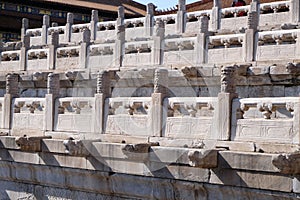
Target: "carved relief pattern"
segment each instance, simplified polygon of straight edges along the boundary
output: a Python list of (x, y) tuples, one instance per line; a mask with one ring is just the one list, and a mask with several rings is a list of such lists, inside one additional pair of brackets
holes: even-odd
[(118, 99), (110, 98), (109, 101), (109, 115), (127, 114), (128, 115), (148, 115), (151, 107), (151, 102), (150, 98), (144, 98), (139, 100), (138, 98), (134, 99), (125, 99), (127, 98)]
[(57, 49), (57, 58), (61, 58), (74, 57), (78, 57), (79, 55), (79, 48), (61, 48)]
[(168, 70), (162, 69), (157, 69), (156, 71), (155, 69), (154, 80), (154, 93), (160, 93), (167, 94), (168, 78)]
[(55, 74), (51, 73), (48, 75), (47, 86), (47, 92), (48, 94), (52, 94), (56, 96), (58, 96), (60, 91), (60, 83), (59, 74)]
[[(290, 98), (264, 98), (263, 100), (257, 99), (239, 99), (240, 105), (237, 109), (236, 116), (237, 121), (236, 138), (234, 139), (243, 140), (257, 140), (264, 141), (279, 140), (282, 142), (292, 142), (294, 137), (296, 133), (294, 129), (297, 123), (294, 118), (294, 110), (295, 104), (298, 100), (298, 98)], [(259, 115), (257, 114), (262, 113)]]
[(210, 36), (209, 39), (208, 48), (210, 49), (220, 47), (230, 48), (231, 47), (241, 47), (244, 40), (244, 34), (233, 34), (235, 35), (231, 35), (215, 36)]
[(221, 72), (221, 92), (230, 93), (235, 93), (236, 91), (235, 78), (236, 80), (236, 67), (234, 66), (225, 66), (227, 67), (222, 67)]
[(168, 111), (168, 117), (188, 116), (193, 117), (201, 117), (201, 115), (205, 116), (206, 117), (212, 117), (214, 112), (214, 107), (215, 107), (214, 103), (210, 102), (204, 103), (205, 102), (200, 103), (194, 102), (196, 103), (186, 102), (169, 102)]
[(125, 48), (125, 54), (138, 53), (147, 53), (151, 52), (151, 48), (152, 48), (150, 43), (146, 43), (134, 42), (135, 43), (131, 42), (133, 43), (126, 43)]
[(46, 50), (42, 50), (38, 51), (28, 51), (28, 60), (43, 59), (47, 59), (48, 53), (48, 51)]
[(94, 46), (90, 46), (90, 54), (89, 54), (90, 56), (105, 55), (113, 55), (113, 47), (112, 45), (108, 46), (96, 46), (92, 45)]
[(260, 32), (258, 35), (258, 45), (271, 44), (278, 45), (286, 43), (296, 43), (297, 37), (297, 32), (293, 30), (289, 30), (288, 32), (285, 30), (280, 30), (278, 31), (272, 31)]
[(98, 94), (102, 93), (108, 95), (110, 90), (110, 80), (109, 73), (106, 71), (100, 71), (99, 73), (98, 71), (97, 78), (97, 92)]
[(61, 98), (60, 100), (59, 98), (58, 113), (59, 114), (80, 114), (84, 113), (91, 114), (93, 109), (93, 100), (91, 99), (85, 99), (71, 98), (73, 99), (67, 98)]
[(1, 61), (18, 61), (20, 58), (20, 51), (8, 51), (6, 52), (2, 52), (1, 55)]
[(6, 77), (6, 93), (9, 94), (16, 96), (18, 95), (19, 91), (18, 84), (19, 86), (19, 75), (17, 74), (8, 74)]
[(36, 113), (40, 113), (44, 111), (45, 107), (45, 102), (41, 100), (39, 101), (35, 100), (37, 99), (29, 100), (31, 99), (26, 99), (22, 100), (20, 97), (14, 104), (14, 113), (32, 113), (32, 114)]

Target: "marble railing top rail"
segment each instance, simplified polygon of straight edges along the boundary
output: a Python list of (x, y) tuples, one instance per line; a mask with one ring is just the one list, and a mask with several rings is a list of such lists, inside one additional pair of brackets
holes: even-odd
[[(279, 10), (283, 8), (289, 9), (291, 5), (290, 1), (281, 1), (277, 2), (265, 3), (259, 5), (260, 13), (264, 15), (264, 11), (272, 10), (276, 13)], [(250, 4), (245, 6), (237, 7), (222, 8), (221, 13), (223, 17), (225, 16), (229, 18), (232, 17), (237, 17), (237, 15), (229, 16), (227, 14), (233, 14), (238, 13), (242, 11), (248, 13), (250, 10)], [(144, 26), (145, 24), (146, 17), (141, 17), (139, 18), (125, 19), (124, 24), (126, 28), (132, 28), (134, 24)], [(188, 21), (193, 18), (198, 18), (205, 15), (210, 16), (213, 10), (200, 10), (202, 11), (187, 12), (186, 14)], [(165, 15), (154, 16), (154, 21), (158, 20), (162, 20), (167, 23), (171, 20), (177, 21), (177, 14), (169, 14)], [(105, 22), (97, 22), (96, 25), (99, 30), (102, 27), (113, 27), (112, 29), (116, 29), (117, 21), (107, 21)], [(91, 23), (87, 23), (85, 24), (72, 24), (72, 29), (74, 32), (81, 31), (85, 28), (89, 28), (91, 25)], [(40, 36), (41, 34), (42, 28), (36, 28), (34, 29), (27, 29), (26, 34), (34, 36)], [(57, 27), (49, 27), (48, 31), (51, 33), (53, 30), (60, 32), (60, 33), (65, 31), (65, 26), (59, 26)]]
[[(31, 60), (36, 59), (44, 59), (48, 58), (50, 54), (57, 58), (66, 57), (78, 57), (82, 51), (81, 44), (70, 43), (70, 45), (58, 45), (53, 53), (48, 45), (34, 47), (27, 49), (26, 54), (29, 56), (25, 59)], [(254, 45), (259, 46), (267, 44), (288, 45), (292, 46), (296, 43), (300, 33), (300, 29), (291, 29), (287, 30), (278, 30), (258, 32), (256, 34), (257, 40), (254, 41)], [(204, 50), (208, 51), (211, 49), (222, 47), (229, 48), (243, 48), (244, 41), (246, 40), (246, 33), (239, 33), (235, 34), (211, 35), (206, 37), (208, 46), (203, 48)], [(198, 40), (198, 36), (185, 36), (187, 37), (170, 38), (166, 38), (163, 40), (164, 46), (163, 48), (165, 52), (172, 51), (180, 51), (195, 50), (199, 47)], [(152, 37), (147, 39), (139, 41), (124, 41), (124, 54), (141, 53), (149, 53), (156, 50), (155, 41)], [(87, 58), (90, 56), (113, 55), (117, 54), (116, 43), (98, 43), (94, 42), (88, 44), (86, 56)], [(22, 50), (14, 50), (6, 51), (3, 49), (1, 53), (1, 62), (17, 61), (21, 59)]]

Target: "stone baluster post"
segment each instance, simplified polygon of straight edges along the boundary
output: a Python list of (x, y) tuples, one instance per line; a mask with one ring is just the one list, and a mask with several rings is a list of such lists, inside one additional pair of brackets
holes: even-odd
[(255, 37), (257, 32), (257, 28), (259, 25), (259, 2), (256, 1), (258, 0), (253, 0), (251, 4), (250, 5), (250, 10), (248, 14), (247, 29), (245, 33), (245, 40), (243, 43), (243, 53), (244, 61), (249, 62), (254, 61), (256, 57), (256, 52), (257, 44), (254, 42), (256, 41)]
[(148, 4), (147, 5), (147, 13), (145, 19), (145, 36), (148, 37), (149, 37), (153, 35), (154, 19), (154, 12), (155, 8), (154, 4), (150, 3)]
[(209, 20), (207, 16), (201, 16), (199, 19), (200, 25), (200, 29), (198, 34), (197, 35), (197, 41), (195, 46), (196, 54), (196, 64), (202, 64), (206, 62), (207, 52), (206, 38), (208, 37), (209, 33), (208, 28), (209, 24)]
[(50, 26), (50, 17), (48, 15), (44, 15), (43, 18), (42, 33), (41, 32), (42, 41), (42, 45), (47, 45), (48, 35), (48, 29)]
[(218, 95), (218, 109), (216, 113), (216, 123), (217, 121), (216, 130), (216, 134), (218, 134), (215, 139), (226, 140), (230, 140), (231, 132), (231, 123), (232, 101), (233, 99), (238, 97), (238, 94), (236, 92), (236, 66), (226, 66), (221, 69), (221, 91)]
[(154, 43), (154, 47), (152, 49), (152, 64), (155, 65), (159, 65), (163, 64), (164, 48), (165, 27), (165, 25), (163, 21), (161, 20), (156, 21), (156, 23), (153, 38)]
[(29, 20), (27, 18), (23, 18), (22, 21), (21, 36), (21, 42), (24, 42), (24, 38), (26, 34), (26, 32), (29, 26)]
[(88, 29), (84, 29), (82, 33), (81, 43), (81, 47), (79, 55), (80, 55), (80, 68), (87, 68), (87, 59), (88, 51), (88, 47), (90, 43), (90, 41), (91, 31)]
[(115, 42), (115, 53), (114, 51), (115, 57), (115, 66), (117, 67), (121, 67), (123, 62), (123, 59), (125, 51), (125, 33), (124, 16), (124, 7), (120, 6), (118, 9), (117, 30), (116, 28), (117, 34), (117, 38)]
[(181, 34), (185, 32), (186, 24), (186, 18), (187, 20), (186, 11), (186, 0), (179, 0), (178, 3), (178, 7), (177, 18), (176, 23), (177, 33)]
[(104, 110), (105, 110), (105, 99), (110, 97), (111, 95), (111, 90), (110, 83), (111, 85), (110, 78), (110, 73), (107, 71), (100, 71), (97, 75), (97, 92), (95, 95), (95, 112), (94, 116), (95, 121), (94, 126), (94, 132), (104, 134), (105, 132), (104, 128), (105, 126), (105, 118), (106, 118)]
[(214, 32), (215, 32), (220, 29), (221, 23), (221, 4), (220, 0), (214, 0), (213, 5), (210, 21), (210, 30)]
[(291, 23), (299, 23), (300, 21), (300, 1), (298, 0), (291, 0), (290, 3), (290, 11), (289, 11), (291, 16), (290, 17)]
[(56, 50), (59, 45), (59, 33), (57, 32), (53, 32), (52, 34), (51, 32), (50, 42), (48, 46), (49, 50), (48, 59), (48, 69), (55, 69), (56, 63)]
[(73, 21), (74, 21), (73, 13), (68, 13), (67, 16), (67, 21), (65, 29), (65, 42), (71, 42), (72, 30)]
[(12, 99), (15, 98), (19, 97), (19, 75), (17, 74), (8, 74), (6, 77), (6, 93), (4, 96), (2, 119), (2, 128), (7, 130), (11, 129), (11, 124), (13, 108), (12, 105)]
[(165, 123), (165, 118), (163, 115), (163, 104), (164, 98), (168, 96), (168, 70), (166, 69), (156, 69), (154, 75), (154, 92), (151, 97), (152, 97), (151, 119), (152, 135), (153, 136), (162, 137), (163, 132), (162, 134), (163, 127)]
[(27, 52), (30, 47), (30, 37), (29, 35), (25, 35), (23, 38), (22, 45), (20, 53), (19, 61), (20, 65), (19, 64), (20, 68), (20, 71), (26, 71), (27, 69)]
[(47, 93), (45, 97), (46, 99), (46, 103), (44, 119), (44, 130), (47, 131), (53, 131), (54, 126), (55, 108), (55, 102), (56, 98), (58, 98), (60, 94), (60, 79), (59, 74), (50, 73), (48, 76), (47, 83)]
[(91, 40), (93, 41), (97, 39), (97, 24), (99, 20), (98, 13), (98, 11), (96, 10), (92, 10), (91, 20), (90, 24), (91, 36)]

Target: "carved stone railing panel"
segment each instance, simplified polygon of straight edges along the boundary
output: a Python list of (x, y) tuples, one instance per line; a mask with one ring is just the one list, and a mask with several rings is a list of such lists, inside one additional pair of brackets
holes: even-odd
[(145, 22), (145, 17), (139, 17), (141, 18), (136, 18), (126, 19), (124, 20), (125, 26), (125, 28), (130, 28), (143, 27)]
[(285, 30), (271, 31), (259, 32), (258, 35), (258, 45), (260, 46), (268, 44), (271, 45), (292, 44), (296, 43), (297, 37), (297, 33), (300, 32), (300, 31), (296, 29), (291, 29), (293, 30)]
[(106, 133), (111, 134), (131, 135), (138, 136), (150, 136), (151, 132), (151, 125), (150, 121), (151, 119), (150, 115), (151, 105), (151, 97), (119, 97), (115, 98), (110, 98), (106, 100), (106, 117), (107, 115), (106, 124)]
[(89, 48), (89, 56), (108, 55), (113, 55), (114, 45), (112, 44), (99, 44), (95, 45), (90, 45)]
[(246, 16), (249, 11), (250, 7), (248, 4), (247, 6), (233, 7), (224, 8), (221, 10), (222, 18), (239, 17)]
[(28, 60), (45, 59), (47, 59), (48, 55), (48, 51), (49, 53), (48, 49), (31, 49), (33, 50), (30, 50), (27, 52)]
[(297, 46), (296, 41), (298, 40), (297, 35), (298, 33), (299, 35), (299, 30), (295, 29), (293, 30), (285, 30), (273, 31), (259, 32), (258, 35), (257, 52), (256, 59), (259, 61), (268, 60), (273, 58), (278, 59), (280, 59), (293, 58), (297, 56)]
[(57, 49), (57, 55), (56, 64), (57, 68), (62, 68), (67, 69), (74, 68), (78, 68), (79, 62), (80, 62), (79, 58), (80, 50), (80, 46), (74, 46), (72, 47), (61, 47)]
[(20, 50), (16, 51), (7, 51), (1, 52), (1, 58), (0, 71), (8, 72), (13, 71), (18, 71), (20, 67)]
[(102, 31), (111, 30), (115, 30), (116, 28), (116, 21), (107, 21), (105, 22), (98, 22), (97, 25), (97, 31)]
[(123, 66), (133, 66), (137, 64), (135, 63), (139, 63), (139, 65), (151, 65), (151, 51), (153, 50), (154, 46), (154, 42), (152, 41), (138, 41), (136, 42), (129, 42), (125, 43), (125, 53), (124, 57)]
[(210, 16), (211, 14), (211, 10), (200, 10), (202, 11), (188, 12), (187, 15), (187, 20), (188, 24), (189, 22), (193, 22), (198, 21), (201, 16)]
[(223, 47), (224, 48), (239, 47), (241, 46), (244, 40), (245, 35), (243, 34), (228, 34), (230, 35), (225, 35), (211, 36), (209, 37), (208, 48), (211, 49), (215, 48), (219, 48)]
[(295, 97), (283, 97), (279, 98), (259, 98), (237, 99), (233, 100), (232, 113), (232, 131), (231, 135), (233, 140), (261, 141), (265, 141), (293, 143), (299, 143), (299, 113), (298, 115), (299, 98)]
[(27, 29), (26, 31), (26, 35), (30, 35), (32, 37), (36, 37), (41, 36), (42, 30), (42, 28), (38, 28), (34, 29)]
[(14, 135), (21, 136), (26, 135), (30, 136), (43, 135), (44, 125), (44, 120), (45, 110), (46, 100), (43, 98), (17, 98), (12, 100), (12, 134)]
[(54, 32), (58, 32), (60, 34), (64, 34), (66, 30), (65, 26), (58, 26), (56, 27), (49, 27), (48, 30), (48, 35), (50, 35)]
[(210, 36), (208, 40), (208, 48), (207, 59), (208, 63), (217, 63), (236, 62), (240, 62), (244, 61), (243, 54), (243, 49), (242, 47), (245, 36), (245, 34), (229, 34), (231, 35)]
[(167, 15), (162, 15), (156, 16), (154, 17), (155, 21), (161, 20), (166, 24), (173, 24), (177, 21), (176, 20), (177, 15), (175, 14), (171, 14)]
[(88, 67), (92, 69), (97, 69), (99, 70), (105, 68), (113, 67), (114, 63), (114, 55), (115, 47), (114, 43), (111, 43), (107, 44), (102, 44), (90, 45), (88, 48), (89, 53), (88, 54)]
[(188, 37), (186, 38), (166, 39), (165, 41), (164, 56), (164, 64), (168, 65), (172, 65), (172, 66), (192, 64), (196, 62), (196, 56), (197, 54), (195, 46), (196, 44), (196, 37)]
[(173, 98), (169, 98), (164, 100), (164, 107), (167, 108), (165, 115), (167, 115), (165, 133), (164, 135), (167, 137), (184, 138), (188, 138), (207, 139), (212, 137), (211, 132), (213, 131), (214, 123), (215, 111), (217, 108), (217, 98), (205, 97), (175, 97)]
[(18, 61), (20, 58), (20, 51), (18, 50), (16, 51), (7, 51), (1, 52), (1, 60), (2, 62), (9, 61)]
[(49, 49), (32, 49), (27, 51), (27, 70), (47, 70), (48, 62)]
[(72, 25), (72, 32), (75, 33), (83, 32), (84, 29), (89, 29), (90, 27), (90, 23), (85, 23), (87, 24), (76, 24)]
[(281, 1), (277, 2), (273, 2), (260, 4), (260, 10), (261, 14), (268, 13), (272, 12), (275, 13), (279, 11), (280, 12), (285, 12), (289, 11), (290, 3), (290, 1)]
[(91, 132), (93, 131), (95, 103), (95, 99), (92, 97), (71, 97), (69, 98), (60, 98), (56, 100), (55, 105), (55, 119), (54, 130), (57, 131), (84, 132)]

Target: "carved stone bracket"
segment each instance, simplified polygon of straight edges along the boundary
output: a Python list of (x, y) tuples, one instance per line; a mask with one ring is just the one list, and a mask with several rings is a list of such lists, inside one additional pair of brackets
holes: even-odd
[(49, 74), (48, 72), (34, 72), (32, 76), (33, 76), (33, 80), (38, 81), (46, 81)]
[(78, 76), (79, 72), (77, 71), (67, 71), (69, 72), (65, 72), (65, 76), (68, 80), (73, 81), (75, 81)]
[(51, 136), (40, 136), (30, 137), (25, 136), (21, 137), (15, 139), (16, 143), (20, 148), (22, 151), (37, 152), (41, 152), (42, 150), (42, 146), (41, 146), (43, 138), (44, 139), (51, 139)]
[(291, 74), (296, 76), (300, 75), (300, 63), (288, 63), (286, 66), (286, 71)]
[(158, 144), (156, 143), (143, 143), (139, 144), (129, 144), (125, 145), (122, 149), (123, 153), (129, 158), (127, 159), (138, 160), (146, 160), (148, 158), (151, 146), (158, 146)]
[(293, 175), (300, 174), (300, 153), (298, 152), (294, 152), (296, 153), (284, 154), (274, 155), (272, 159), (272, 164), (277, 168), (278, 168), (281, 173), (286, 174)]
[(195, 67), (185, 67), (180, 71), (182, 71), (185, 77), (190, 78), (194, 78), (198, 77), (198, 69)]
[(65, 147), (65, 153), (66, 153), (73, 156), (79, 156), (86, 157), (90, 155), (90, 153), (87, 148), (87, 144), (88, 146), (91, 142), (92, 141), (87, 141), (75, 140), (71, 138), (67, 140), (64, 140), (63, 144)]
[(190, 166), (202, 168), (216, 168), (218, 165), (217, 160), (218, 162), (218, 150), (210, 149), (212, 150), (192, 150), (188, 152), (188, 157), (190, 161)]

